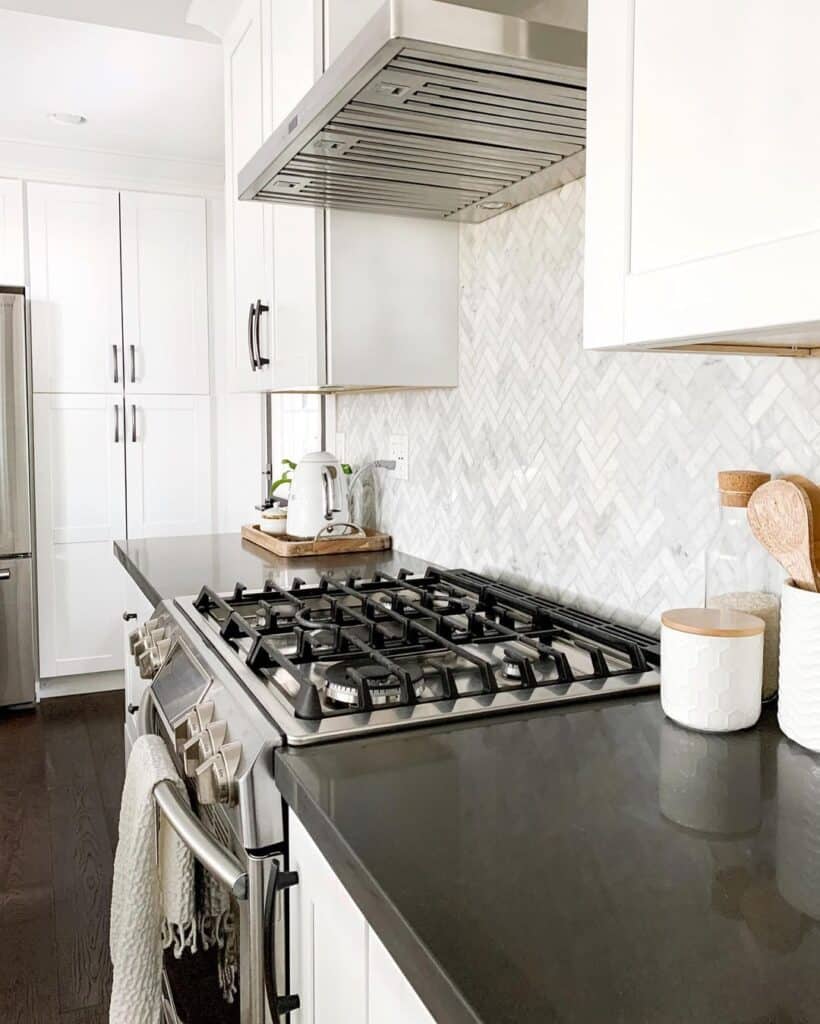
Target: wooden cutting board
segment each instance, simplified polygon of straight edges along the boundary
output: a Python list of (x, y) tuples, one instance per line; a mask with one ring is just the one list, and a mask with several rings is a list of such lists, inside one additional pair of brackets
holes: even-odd
[(288, 558), (388, 550), (392, 547), (392, 536), (373, 530), (365, 530), (365, 536), (314, 539), (306, 538), (295, 538), (285, 534), (274, 535), (265, 533), (257, 524), (242, 526), (241, 532), (242, 538), (280, 557)]

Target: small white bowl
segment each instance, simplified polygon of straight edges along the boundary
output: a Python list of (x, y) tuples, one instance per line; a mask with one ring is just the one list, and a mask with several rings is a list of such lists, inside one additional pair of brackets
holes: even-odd
[(281, 535), (286, 533), (287, 517), (287, 509), (284, 507), (276, 507), (265, 510), (260, 514), (259, 527), (262, 532), (273, 535)]

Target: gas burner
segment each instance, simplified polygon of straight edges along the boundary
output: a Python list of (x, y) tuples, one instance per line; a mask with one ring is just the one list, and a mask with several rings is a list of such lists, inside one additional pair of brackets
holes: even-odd
[[(401, 679), (393, 669), (364, 658), (330, 665), (324, 673), (326, 699), (334, 706), (361, 707), (366, 702), (363, 698), (363, 688), (367, 689), (370, 702), (374, 707), (399, 703), (402, 699)], [(415, 691), (423, 678), (423, 667), (415, 660), (404, 660), (399, 667), (406, 672)]]
[(356, 731), (389, 729), (459, 717), (655, 689), (658, 685), (659, 646), (655, 638), (537, 595), (461, 570), (451, 571), (429, 568), (423, 574), (376, 572), (371, 578), (324, 576), (309, 584), (297, 578), (287, 590), (270, 581), (262, 591), (251, 592), (239, 583), (230, 595), (220, 595), (206, 587), (190, 602), (192, 613), (240, 664), (240, 673), (272, 703), (290, 737), (300, 734), (315, 742)]

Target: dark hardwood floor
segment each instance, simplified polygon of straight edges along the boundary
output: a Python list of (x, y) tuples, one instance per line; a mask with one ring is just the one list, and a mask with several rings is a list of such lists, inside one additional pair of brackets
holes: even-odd
[(108, 914), (120, 795), (123, 782), (123, 694), (118, 692), (44, 700), (35, 711), (0, 713), (0, 989), (0, 1021), (4, 1024), (104, 1024), (107, 1018), (111, 976), (108, 943)]

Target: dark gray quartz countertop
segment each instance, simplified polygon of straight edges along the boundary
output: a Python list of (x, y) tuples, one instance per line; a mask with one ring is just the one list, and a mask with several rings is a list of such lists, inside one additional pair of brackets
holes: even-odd
[(404, 566), (415, 572), (422, 571), (427, 563), (404, 553), (394, 551), (288, 559), (280, 558), (245, 540), (238, 533), (115, 541), (114, 554), (148, 599), (155, 605), (164, 599), (197, 594), (204, 584), (219, 592), (231, 590), (238, 581), (251, 588), (261, 587), (266, 579), (273, 579), (279, 586), (288, 586), (296, 576), (310, 582), (324, 573), (346, 576), (351, 574), (368, 575), (379, 570), (391, 573)]
[(567, 707), (279, 752), (275, 769), (280, 789), (439, 1024), (806, 1024), (820, 1020), (820, 761), (781, 736), (771, 709), (756, 729), (729, 737), (688, 732), (665, 719), (655, 696)]

